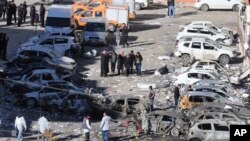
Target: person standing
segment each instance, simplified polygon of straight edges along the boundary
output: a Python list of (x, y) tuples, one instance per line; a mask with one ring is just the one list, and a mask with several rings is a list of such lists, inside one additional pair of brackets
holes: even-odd
[(148, 98), (149, 96), (150, 106), (150, 112), (153, 111), (153, 105), (154, 101), (155, 93), (152, 86), (149, 86), (149, 94)]
[(125, 73), (127, 77), (129, 76), (130, 72), (130, 67), (132, 60), (130, 54), (127, 54), (125, 60)]
[(117, 123), (117, 122), (113, 120), (110, 116), (109, 117), (105, 111), (103, 114), (102, 122), (101, 120), (100, 128), (102, 131), (102, 141), (109, 141), (109, 130), (110, 122), (114, 122)]
[(34, 4), (33, 4), (30, 9), (31, 25), (34, 26), (34, 22), (36, 13), (36, 9)]
[(111, 68), (111, 72), (114, 73), (115, 71), (116, 64), (117, 60), (117, 55), (115, 51), (113, 50), (111, 53), (110, 58)]
[(7, 10), (6, 9), (7, 18), (6, 23), (7, 21), (7, 25), (11, 25), (12, 24), (11, 19), (11, 8), (12, 6), (10, 1), (9, 1), (6, 8)]
[(0, 58), (1, 58), (3, 47), (3, 41), (4, 43), (3, 37), (3, 33), (0, 33)]
[(135, 56), (135, 61), (136, 71), (137, 75), (141, 75), (141, 67), (143, 59), (140, 53), (141, 52), (137, 52)]
[(11, 5), (10, 9), (11, 7), (11, 21), (12, 23), (12, 18), (14, 15), (14, 20), (16, 24), (16, 19), (17, 7), (14, 1), (15, 0), (12, 0)]
[(15, 129), (19, 130), (18, 131), (17, 141), (22, 141), (23, 138), (22, 133), (22, 132), (27, 129), (26, 121), (25, 120), (23, 116), (22, 115), (18, 115), (15, 120)]
[[(6, 0), (2, 0), (4, 1), (3, 5), (4, 4), (3, 10), (2, 19), (5, 19), (6, 11), (7, 13), (8, 1)], [(0, 16), (0, 18), (1, 18), (1, 17)]]
[(46, 11), (44, 6), (45, 5), (41, 4), (40, 9), (40, 15), (41, 27), (44, 27), (44, 24), (45, 12)]
[(121, 36), (120, 33), (120, 29), (118, 28), (118, 24), (116, 27), (116, 34), (115, 32), (116, 38), (116, 43), (117, 47), (120, 46), (120, 40)]
[(133, 50), (131, 50), (130, 55), (131, 59), (130, 66), (130, 74), (133, 74), (133, 67), (135, 60), (135, 56)]
[(27, 10), (27, 5), (25, 0), (23, 3), (23, 19), (22, 23), (25, 23), (26, 22)]
[(126, 44), (128, 48), (129, 45), (128, 42), (127, 43), (128, 37), (128, 28), (124, 22), (122, 28), (123, 44), (123, 46), (124, 48)]
[(180, 95), (180, 85), (179, 85), (175, 87), (174, 90), (174, 98), (175, 104), (175, 108), (177, 108)]
[(23, 8), (24, 10), (23, 4), (20, 4), (18, 7), (18, 22), (17, 26), (20, 27), (23, 21), (24, 13), (22, 12), (24, 12)]
[(46, 118), (43, 116), (38, 119), (39, 130), (42, 135), (42, 140), (47, 140), (47, 137), (44, 136), (44, 134), (47, 130), (48, 132), (50, 128), (49, 123), (47, 119), (48, 118)]
[(168, 0), (168, 16), (171, 18), (173, 18), (175, 14), (175, 0)]
[(124, 51), (123, 51), (118, 55), (117, 66), (118, 74), (119, 76), (122, 72), (123, 75), (123, 70), (125, 59), (124, 55)]
[(1, 59), (6, 60), (7, 60), (6, 57), (7, 51), (7, 47), (9, 39), (6, 35), (6, 33), (3, 33), (2, 36), (3, 43), (2, 44), (2, 54), (0, 55), (1, 57)]
[(91, 125), (89, 120), (90, 118), (90, 116), (84, 116), (83, 123), (82, 124), (82, 128), (85, 135), (85, 141), (90, 141), (90, 135)]
[(101, 55), (101, 72), (100, 76), (103, 77), (107, 77), (107, 73), (109, 72), (109, 62), (107, 52), (108, 51), (104, 50)]

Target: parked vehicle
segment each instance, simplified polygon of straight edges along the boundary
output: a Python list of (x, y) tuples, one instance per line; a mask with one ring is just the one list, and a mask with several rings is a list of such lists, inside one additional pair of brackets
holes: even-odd
[(236, 12), (238, 12), (240, 7), (242, 7), (244, 5), (241, 0), (220, 0), (222, 1), (214, 0), (196, 0), (196, 2), (194, 4), (194, 8), (199, 9), (203, 11), (207, 11), (211, 9), (227, 9), (231, 10), (230, 9)]
[(54, 32), (69, 33), (73, 31), (70, 28), (70, 21), (71, 15), (70, 13), (71, 5), (51, 5), (49, 8), (46, 21), (45, 32), (49, 32), (49, 33)]
[(191, 36), (195, 36), (204, 37), (208, 38), (216, 42), (221, 44), (232, 45), (233, 41), (232, 36), (230, 34), (222, 33), (224, 32), (219, 32), (210, 27), (202, 26), (186, 26), (184, 27), (179, 29), (179, 31), (176, 39), (178, 40), (183, 37)]
[(175, 54), (177, 56), (181, 57), (183, 65), (185, 66), (189, 65), (192, 59), (195, 60), (214, 60), (219, 62), (223, 65), (224, 65), (228, 64), (231, 60), (235, 59), (240, 53), (237, 53), (236, 50), (231, 48), (222, 46), (214, 43), (215, 42), (211, 42), (205, 38), (185, 38), (187, 39), (178, 42), (177, 46), (177, 50)]
[(147, 125), (146, 129), (148, 129), (148, 131), (143, 131), (142, 126), (142, 120), (140, 117), (134, 116), (131, 118), (130, 118), (123, 120), (122, 125), (122, 126), (127, 128), (127, 131), (131, 136), (138, 135), (142, 132), (146, 133), (150, 133), (151, 132), (155, 134), (169, 134), (173, 136), (179, 136), (180, 134), (184, 134), (186, 133), (188, 129), (188, 124), (181, 118), (183, 117), (179, 115), (175, 112), (158, 111), (154, 111), (145, 115), (145, 125)]
[(107, 36), (108, 26), (107, 19), (103, 18), (89, 18), (88, 17), (87, 22), (83, 35), (84, 35), (84, 39), (86, 43), (95, 44), (106, 44), (107, 42)]
[(197, 122), (189, 129), (188, 138), (189, 141), (207, 141), (224, 140), (229, 140), (229, 125), (225, 122), (220, 120), (216, 120), (210, 119), (208, 120), (204, 120)]
[(51, 63), (56, 64), (61, 67), (66, 68), (70, 70), (75, 70), (76, 68), (76, 64), (75, 60), (72, 59), (67, 57), (63, 56), (60, 54), (56, 52), (51, 50), (52, 49), (42, 48), (38, 48), (33, 46), (29, 46), (29, 47), (18, 48), (16, 55), (16, 58), (31, 58), (29, 59), (38, 58), (43, 58), (47, 60), (53, 62)]
[(74, 38), (75, 37), (65, 36), (48, 36), (43, 38), (42, 38), (38, 40), (37, 41), (32, 43), (33, 42), (27, 42), (22, 44), (21, 47), (22, 48), (26, 47), (31, 46), (39, 48), (47, 48), (59, 53), (62, 55), (69, 56), (67, 57), (72, 57), (80, 51), (80, 49), (81, 49), (79, 44), (77, 44)]

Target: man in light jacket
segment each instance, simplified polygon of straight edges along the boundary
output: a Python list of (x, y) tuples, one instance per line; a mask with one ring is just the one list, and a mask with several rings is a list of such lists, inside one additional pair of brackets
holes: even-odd
[[(48, 120), (43, 116), (38, 119), (39, 130), (41, 134), (43, 134), (44, 134), (46, 130), (48, 131), (50, 129)], [(42, 135), (42, 141), (43, 140), (48, 138), (44, 137), (44, 135)]]
[(90, 116), (86, 115), (87, 116), (84, 116), (82, 127), (83, 131), (85, 135), (85, 141), (90, 141), (90, 133), (91, 127), (89, 119), (90, 119)]
[(101, 120), (100, 128), (102, 131), (102, 141), (109, 141), (109, 132), (110, 122), (113, 122), (118, 123), (116, 121), (111, 118), (111, 117), (106, 114), (106, 112), (104, 112), (103, 115), (102, 122)]
[(19, 115), (18, 115), (15, 120), (15, 129), (19, 130), (18, 131), (17, 141), (22, 141), (23, 138), (22, 135), (23, 130), (26, 130), (27, 128), (26, 122), (23, 116)]

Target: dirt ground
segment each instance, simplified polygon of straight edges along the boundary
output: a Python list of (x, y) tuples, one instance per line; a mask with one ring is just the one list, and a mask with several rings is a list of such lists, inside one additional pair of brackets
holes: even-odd
[[(159, 60), (158, 56), (169, 56), (173, 51), (175, 47), (175, 40), (179, 26), (188, 22), (198, 20), (205, 20), (214, 22), (216, 25), (223, 26), (236, 30), (237, 20), (237, 13), (230, 11), (214, 11), (202, 12), (192, 8), (184, 8), (181, 6), (176, 9), (176, 14), (175, 18), (166, 17), (167, 11), (165, 7), (153, 6), (151, 7), (137, 12), (136, 18), (130, 22), (129, 43), (129, 48), (124, 48), (113, 46), (108, 48), (101, 46), (88, 46), (87, 50), (95, 49), (99, 52), (105, 49), (111, 50), (114, 49), (118, 54), (122, 51), (129, 53), (132, 49), (135, 53), (139, 52), (143, 55), (142, 70), (142, 76), (137, 76), (134, 74), (128, 77), (124, 76), (118, 76), (115, 74), (109, 74), (107, 78), (100, 77), (100, 57), (98, 56), (94, 58), (83, 58), (81, 57), (76, 59), (79, 67), (79, 72), (88, 75), (87, 79), (88, 81), (87, 85), (94, 87), (103, 88), (107, 94), (126, 94), (139, 95), (147, 99), (148, 91), (137, 88), (137, 83), (150, 84), (156, 84), (159, 88), (164, 84), (171, 85), (171, 77), (172, 73), (162, 76), (154, 76), (153, 73), (162, 66), (167, 65), (172, 71), (179, 69), (181, 65), (176, 57), (172, 57), (168, 60)], [(15, 140), (11, 137), (10, 132), (14, 127), (14, 120), (17, 113), (23, 112), (29, 126), (26, 136), (35, 135), (37, 134), (37, 127), (36, 122), (39, 117), (39, 109), (27, 109), (20, 107), (13, 106), (13, 104), (0, 102), (0, 119), (2, 119), (2, 124), (0, 124), (0, 141)], [(81, 141), (83, 137), (81, 136), (80, 127), (81, 117), (74, 115), (66, 115), (54, 113), (49, 113), (49, 117), (48, 120), (51, 121), (52, 127), (58, 134), (56, 137), (60, 140), (65, 141), (63, 140)], [(14, 25), (12, 26), (5, 26), (6, 22), (4, 21), (0, 21), (0, 32), (6, 32), (10, 39), (8, 47), (8, 59), (12, 58), (15, 54), (16, 49), (18, 48), (20, 43), (24, 41), (35, 33), (35, 27), (31, 27), (29, 23), (24, 24), (23, 26), (19, 28)], [(154, 136), (146, 136), (130, 139), (123, 136), (123, 130), (119, 131), (114, 125), (115, 130), (113, 133), (119, 136), (113, 140), (176, 140), (170, 137)], [(171, 92), (167, 87), (164, 89), (156, 89), (156, 100), (162, 103), (171, 97)], [(93, 126), (93, 132), (90, 134), (93, 141), (101, 140), (98, 139), (99, 125), (100, 121), (94, 121)], [(43, 29), (38, 26), (38, 32), (42, 32)], [(36, 138), (26, 139), (27, 140), (36, 140)]]

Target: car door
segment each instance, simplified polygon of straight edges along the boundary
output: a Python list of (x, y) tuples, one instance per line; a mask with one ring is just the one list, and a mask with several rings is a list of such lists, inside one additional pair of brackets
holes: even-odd
[(201, 42), (192, 42), (190, 50), (191, 55), (195, 57), (195, 59), (201, 60), (202, 58), (203, 60), (203, 52), (201, 44)]
[(203, 58), (209, 60), (216, 60), (217, 58), (217, 48), (215, 48), (212, 44), (205, 42), (202, 44), (202, 46), (204, 50), (203, 54)]
[(33, 74), (29, 77), (25, 79), (27, 80), (25, 80), (28, 84), (26, 85), (31, 86), (37, 88), (37, 87), (41, 87), (41, 78), (40, 74)]
[(47, 84), (48, 82), (55, 81), (55, 80), (51, 73), (45, 72), (47, 73), (41, 73), (41, 77), (42, 75), (41, 80), (41, 84)]
[(220, 0), (223, 2), (220, 9), (232, 9), (233, 5), (235, 4), (234, 0)]
[(200, 77), (199, 79), (199, 74), (197, 73), (187, 73), (187, 79), (185, 80), (185, 84), (193, 84), (198, 81), (202, 79)]
[(158, 114), (149, 114), (147, 117), (149, 126), (149, 130), (156, 133), (158, 131), (159, 119), (162, 117)]
[(167, 130), (168, 132), (168, 129), (174, 125), (174, 119), (171, 117), (167, 115), (163, 115), (159, 121), (159, 127), (158, 128), (159, 132), (166, 133)]
[(200, 124), (197, 126), (198, 128), (197, 134), (202, 137), (203, 137), (203, 140), (208, 141), (214, 141), (214, 137), (212, 128), (211, 123), (203, 123), (201, 124)]
[(54, 51), (55, 51), (63, 55), (65, 55), (65, 51), (68, 49), (70, 49), (70, 45), (67, 43), (69, 42), (67, 38), (55, 38)]
[(43, 47), (45, 47), (49, 49), (53, 50), (54, 39), (53, 38), (49, 38), (47, 39), (46, 39), (42, 41), (37, 45), (39, 45)]
[(229, 140), (229, 127), (225, 125), (217, 124), (213, 124), (215, 133), (214, 136), (215, 136), (214, 140), (226, 140), (224, 141)]

